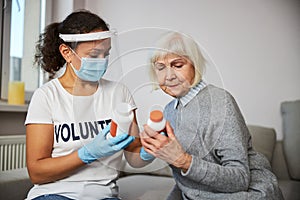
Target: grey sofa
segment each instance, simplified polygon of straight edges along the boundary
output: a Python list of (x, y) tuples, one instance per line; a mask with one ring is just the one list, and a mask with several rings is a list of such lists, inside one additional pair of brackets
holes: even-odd
[[(280, 187), (286, 200), (300, 200), (300, 144), (300, 101), (286, 102), (282, 103), (281, 108), (283, 123), (283, 129), (284, 139), (281, 141), (276, 141), (276, 134), (274, 129), (260, 126), (248, 125), (249, 129), (253, 139), (253, 145), (256, 150), (262, 153), (267, 157), (271, 164), (274, 172), (278, 178)], [(124, 161), (122, 164), (120, 178), (118, 182), (120, 190), (120, 195), (123, 200), (160, 200), (165, 199), (167, 195), (172, 188), (174, 184), (170, 168), (163, 162), (157, 159), (152, 163), (144, 168), (136, 169), (132, 168)], [(28, 177), (26, 168), (4, 172), (0, 172), (0, 199), (13, 200), (17, 200), (24, 199), (29, 189), (32, 185)]]

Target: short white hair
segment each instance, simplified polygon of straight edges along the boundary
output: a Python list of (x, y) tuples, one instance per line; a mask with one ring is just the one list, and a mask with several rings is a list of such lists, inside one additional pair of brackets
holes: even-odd
[(205, 68), (205, 59), (201, 52), (198, 44), (191, 37), (181, 33), (177, 32), (169, 32), (160, 39), (150, 59), (150, 76), (152, 81), (157, 82), (157, 78), (155, 73), (154, 66), (155, 62), (160, 59), (165, 59), (168, 55), (173, 54), (187, 58), (193, 66), (195, 71), (195, 75), (194, 80), (191, 86), (192, 88), (199, 83), (202, 79)]

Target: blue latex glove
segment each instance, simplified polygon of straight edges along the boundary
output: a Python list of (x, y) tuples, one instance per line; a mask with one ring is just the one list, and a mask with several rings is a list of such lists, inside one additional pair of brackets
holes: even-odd
[(144, 147), (143, 146), (140, 150), (140, 158), (145, 161), (149, 161), (154, 160), (155, 157), (154, 156), (150, 154), (145, 151)]
[[(155, 159), (155, 157), (151, 154), (147, 153), (144, 148), (143, 146), (140, 150), (140, 158), (145, 161), (150, 161)], [(167, 135), (163, 132), (159, 133), (166, 136)]]
[(126, 133), (121, 134), (115, 137), (108, 139), (106, 137), (110, 130), (110, 125), (108, 125), (89, 143), (85, 145), (78, 150), (78, 155), (79, 157), (83, 162), (88, 164), (100, 158), (110, 156), (123, 149), (127, 147), (135, 138), (134, 136), (130, 136)]

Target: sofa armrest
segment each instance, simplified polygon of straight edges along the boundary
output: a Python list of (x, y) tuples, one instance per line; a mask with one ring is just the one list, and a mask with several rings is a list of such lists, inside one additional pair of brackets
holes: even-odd
[(289, 173), (288, 175), (288, 170), (285, 157), (283, 151), (283, 142), (281, 141), (277, 141), (275, 147), (272, 162), (272, 168), (274, 173), (277, 177), (279, 179), (285, 180), (289, 180), (290, 178)]
[(287, 101), (282, 103), (281, 106), (282, 121), (283, 129), (283, 138), (284, 136), (283, 145), (283, 149), (287, 164), (289, 174), (291, 178), (291, 179), (295, 180), (300, 181), (300, 172), (299, 168), (300, 164), (300, 158), (299, 153), (300, 149), (299, 145), (300, 141), (300, 100), (296, 100), (298, 101)]
[(270, 163), (272, 162), (273, 156), (273, 152), (275, 147), (276, 139), (276, 133), (274, 129), (265, 127), (252, 125), (248, 125), (248, 128), (250, 133), (252, 137), (252, 140), (253, 148), (260, 153), (261, 153), (266, 156)]

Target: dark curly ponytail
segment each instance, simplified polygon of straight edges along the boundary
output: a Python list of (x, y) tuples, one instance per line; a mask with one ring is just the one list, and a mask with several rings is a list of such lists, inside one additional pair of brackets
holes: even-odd
[[(108, 25), (98, 16), (86, 10), (79, 10), (81, 11), (76, 11), (70, 14), (63, 22), (59, 23), (53, 23), (47, 26), (44, 33), (40, 34), (39, 39), (36, 46), (35, 61), (41, 68), (50, 74), (49, 78), (53, 78), (56, 72), (65, 64), (65, 60), (60, 53), (59, 47), (64, 41), (58, 37), (60, 33), (65, 34), (88, 33), (97, 29), (105, 31), (109, 30)], [(64, 43), (74, 48), (74, 43)]]

